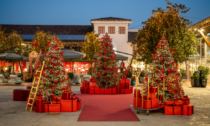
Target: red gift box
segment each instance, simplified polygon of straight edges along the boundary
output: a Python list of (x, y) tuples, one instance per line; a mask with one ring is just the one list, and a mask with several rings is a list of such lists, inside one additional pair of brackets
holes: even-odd
[[(151, 109), (152, 107), (152, 101), (150, 100), (144, 100), (144, 109)], [(148, 103), (148, 107), (147, 105)]]
[(41, 113), (44, 112), (44, 100), (42, 99), (36, 99), (36, 111), (37, 113)]
[(90, 86), (89, 89), (89, 94), (94, 94), (95, 86)]
[(62, 97), (53, 97), (53, 104), (60, 104), (61, 98)]
[(181, 101), (183, 101), (184, 106), (185, 105), (189, 105), (190, 103), (190, 98), (186, 97), (183, 97), (182, 96)]
[(130, 84), (130, 80), (128, 79), (120, 79), (120, 84), (122, 89), (125, 89), (125, 85), (128, 84)]
[(81, 110), (81, 101), (77, 101), (77, 110)]
[(82, 81), (82, 87), (86, 87), (85, 83), (86, 82)]
[(156, 93), (157, 91), (157, 87), (153, 86), (150, 86), (150, 93)]
[[(133, 102), (133, 106), (134, 108), (142, 108), (142, 99), (141, 98), (137, 98), (137, 99), (134, 97)], [(136, 106), (136, 99), (137, 101), (137, 107)]]
[(158, 108), (158, 104), (159, 100), (158, 99), (155, 99), (151, 100), (151, 102), (152, 106), (150, 107), (154, 108)]
[(130, 94), (131, 92), (131, 90), (129, 89), (123, 89), (125, 90), (125, 94)]
[(174, 104), (177, 106), (183, 105), (184, 102), (180, 100), (177, 101), (176, 100)]
[(137, 93), (137, 98), (140, 98), (141, 94), (140, 96), (140, 90), (138, 89), (136, 90), (135, 88), (134, 93), (134, 97), (136, 97), (136, 91)]
[(194, 112), (194, 106), (192, 105), (183, 105), (183, 107), (182, 111), (183, 115), (190, 115), (191, 116)]
[(164, 106), (164, 114), (167, 115), (173, 115), (173, 106)]
[(165, 105), (167, 106), (170, 105), (174, 105), (175, 103), (175, 101), (165, 101)]
[(49, 109), (48, 107), (49, 111), (50, 112), (60, 112), (60, 104), (48, 104)]
[(131, 93), (133, 93), (133, 86), (130, 86)]
[(156, 99), (157, 99), (156, 96), (156, 92), (152, 93), (149, 93), (149, 97), (151, 100)]
[(61, 99), (65, 100), (69, 100), (70, 98), (70, 96), (71, 92), (65, 91), (61, 94), (63, 94), (63, 98)]
[(89, 94), (89, 88), (85, 88), (85, 94)]
[(112, 94), (116, 94), (116, 86), (115, 88), (111, 88), (112, 92)]
[(72, 101), (72, 110), (73, 112), (77, 112), (77, 99), (70, 100)]
[(96, 82), (90, 82), (89, 86), (96, 86)]
[(121, 94), (121, 86), (118, 84), (116, 88), (116, 92), (117, 94)]
[(112, 89), (111, 88), (107, 88), (106, 90), (105, 88), (105, 94), (112, 94)]
[(100, 93), (99, 90), (99, 86), (95, 86), (95, 94), (99, 94)]
[(85, 94), (86, 93), (86, 89), (87, 88), (83, 87), (81, 89), (81, 94)]
[(99, 92), (100, 94), (104, 94), (105, 92), (105, 90), (100, 88), (99, 87)]
[(121, 94), (125, 94), (125, 89), (121, 89)]
[(182, 106), (174, 106), (173, 109), (173, 114), (176, 115), (182, 115)]
[(130, 89), (130, 84), (128, 83), (125, 84), (125, 89)]
[(45, 112), (49, 112), (49, 104), (44, 104), (44, 110)]
[(61, 112), (72, 112), (72, 100), (61, 100)]

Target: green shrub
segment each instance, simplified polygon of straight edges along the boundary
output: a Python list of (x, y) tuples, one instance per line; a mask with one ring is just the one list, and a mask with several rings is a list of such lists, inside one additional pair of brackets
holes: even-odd
[(73, 80), (74, 78), (74, 74), (70, 72), (68, 73), (67, 74), (69, 78), (69, 79)]
[(88, 75), (91, 75), (92, 73), (92, 68), (89, 68), (88, 73)]

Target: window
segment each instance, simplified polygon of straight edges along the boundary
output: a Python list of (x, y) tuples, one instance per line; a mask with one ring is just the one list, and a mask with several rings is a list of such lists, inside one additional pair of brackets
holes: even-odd
[(119, 34), (125, 34), (125, 27), (119, 27)]
[(105, 27), (103, 26), (98, 26), (98, 34), (104, 34), (105, 32)]
[(115, 34), (115, 27), (108, 27), (108, 33), (111, 34)]

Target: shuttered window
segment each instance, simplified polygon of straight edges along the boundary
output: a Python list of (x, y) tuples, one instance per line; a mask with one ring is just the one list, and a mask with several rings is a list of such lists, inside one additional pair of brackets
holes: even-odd
[(119, 27), (119, 34), (125, 34), (125, 27)]
[(108, 33), (111, 34), (115, 34), (115, 27), (108, 27)]
[(105, 32), (105, 27), (103, 26), (98, 26), (98, 34), (104, 34)]

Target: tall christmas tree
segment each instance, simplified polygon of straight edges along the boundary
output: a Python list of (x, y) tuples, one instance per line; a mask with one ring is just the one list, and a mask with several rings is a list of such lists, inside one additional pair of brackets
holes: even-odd
[(94, 78), (95, 76), (97, 85), (103, 88), (111, 87), (119, 83), (119, 76), (117, 66), (115, 61), (116, 57), (116, 53), (115, 55), (113, 48), (112, 41), (108, 35), (107, 32), (101, 39), (101, 45), (99, 54), (97, 60), (93, 63), (95, 63), (92, 73)]
[[(170, 48), (167, 40), (165, 40), (165, 36), (164, 34), (156, 47), (158, 49), (154, 49), (155, 53), (154, 55), (153, 53), (153, 75), (154, 81), (153, 85), (157, 86), (158, 84), (159, 86), (159, 92), (162, 97), (163, 95), (163, 79), (168, 79), (166, 78), (170, 75), (174, 75), (177, 78), (180, 90), (179, 90), (181, 95), (184, 95), (184, 92), (181, 86), (181, 81), (180, 74), (178, 71), (178, 64), (174, 61), (173, 56), (174, 53), (173, 52), (174, 49)], [(147, 92), (147, 88), (148, 80), (150, 85), (152, 84), (152, 74), (149, 74), (145, 79), (144, 91), (145, 95)], [(175, 95), (170, 93), (167, 89), (167, 83), (165, 83), (165, 100), (171, 99), (175, 99), (174, 98)], [(176, 87), (175, 84), (171, 84), (175, 87)]]
[(63, 56), (63, 52), (60, 50), (61, 46), (56, 37), (52, 37), (51, 41), (48, 45), (48, 51), (45, 56), (45, 65), (43, 71), (41, 80), (41, 84), (39, 88), (39, 93), (46, 99), (50, 100), (52, 96), (61, 96), (63, 91), (63, 89), (69, 88), (68, 90), (70, 89), (69, 80), (66, 73), (65, 72), (63, 61), (64, 61)]

